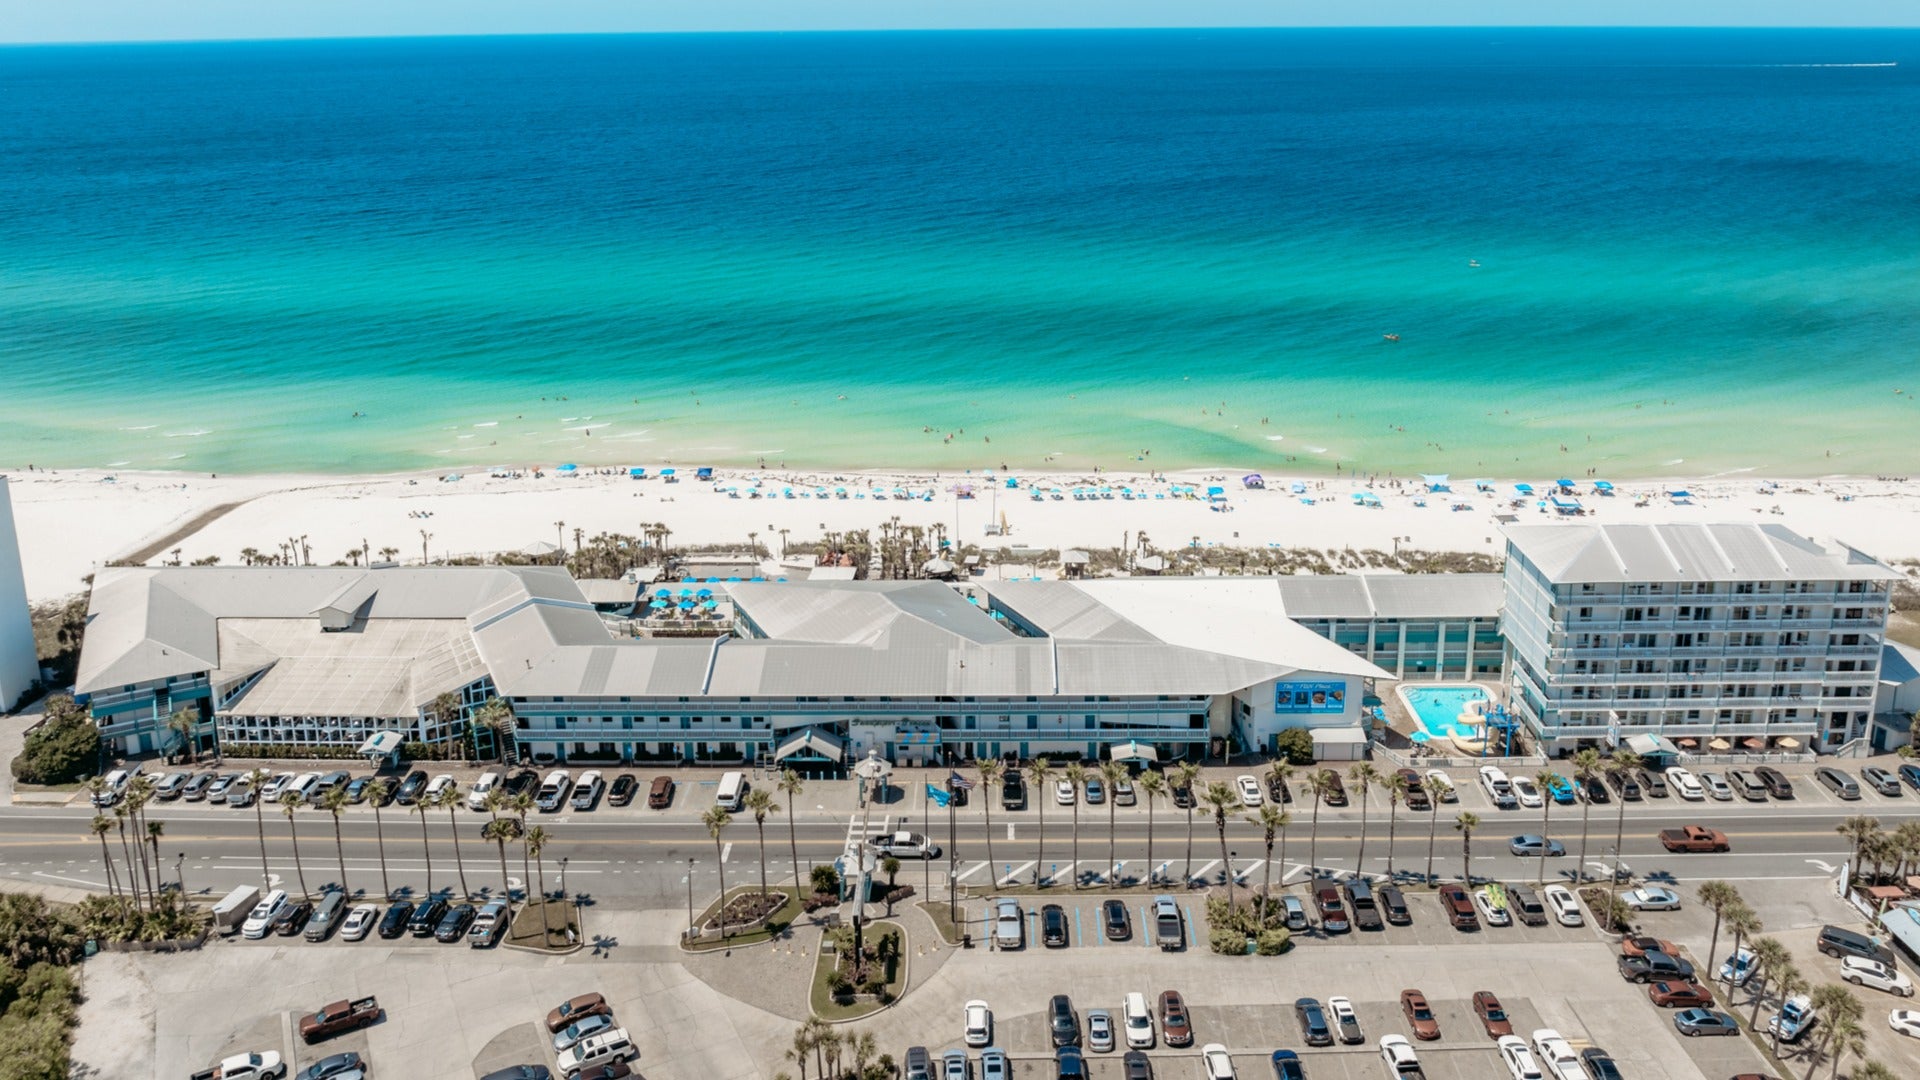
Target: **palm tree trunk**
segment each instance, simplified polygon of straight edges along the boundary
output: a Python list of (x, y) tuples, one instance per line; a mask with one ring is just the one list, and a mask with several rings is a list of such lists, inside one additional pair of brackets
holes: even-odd
[(1623, 797), (1618, 800), (1619, 804), (1617, 820), (1616, 841), (1614, 848), (1614, 864), (1609, 873), (1609, 896), (1617, 895), (1618, 890), (1621, 864), (1623, 860), (1621, 847), (1624, 837), (1624, 814), (1626, 801)]
[(120, 891), (105, 831), (96, 832), (102, 848), (103, 862), (110, 896), (118, 896)]
[(1192, 880), (1192, 856), (1193, 834), (1194, 829), (1192, 808), (1190, 805), (1186, 810), (1187, 832), (1186, 838), (1185, 859), (1183, 874), (1183, 884), (1190, 885)]
[(270, 887), (271, 880), (265, 843), (263, 810), (260, 793), (256, 790), (251, 791), (256, 812), (256, 824), (261, 853), (263, 880), (263, 885)]
[(1258, 925), (1262, 930), (1266, 929), (1271, 903), (1271, 879), (1274, 839), (1270, 831), (1265, 837), (1265, 847), (1266, 861), (1263, 867), (1263, 884)]
[(378, 802), (374, 801), (373, 809), (376, 822), (376, 835), (383, 888), (383, 899), (390, 899), (392, 895), (384, 853), (384, 832)]
[(429, 842), (426, 813), (420, 811), (418, 815), (422, 828), (423, 860), (425, 872), (426, 886), (425, 897), (431, 900), (433, 893), (431, 874), (430, 843)]
[(1589, 822), (1591, 801), (1582, 801), (1582, 825), (1580, 854), (1576, 869), (1575, 879), (1576, 884), (1584, 882), (1588, 844)]
[(1366, 788), (1362, 786), (1360, 792), (1361, 826), (1358, 849), (1356, 857), (1356, 873), (1364, 875), (1364, 854), (1368, 828), (1368, 822)]
[(504, 851), (505, 835), (496, 835), (496, 840), (502, 877), (502, 897), (510, 903), (512, 894)]
[(1470, 862), (1470, 833), (1463, 831), (1463, 872), (1462, 879), (1463, 887), (1471, 889)]
[(763, 898), (768, 895), (768, 890), (766, 874), (766, 859), (763, 821), (756, 821), (758, 832), (758, 842), (760, 861), (760, 893)]
[(134, 857), (128, 844), (125, 818), (121, 817), (117, 822), (123, 849), (123, 856), (127, 866), (128, 880), (131, 885), (131, 892), (136, 912), (142, 907), (138, 876)]
[(803, 887), (801, 876), (801, 865), (797, 855), (797, 840), (795, 836), (795, 820), (796, 812), (794, 808), (790, 808), (788, 816), (790, 837), (790, 853), (793, 858), (796, 896), (800, 893)]
[(1237, 906), (1234, 888), (1234, 876), (1226, 841), (1226, 823), (1223, 815), (1215, 819), (1222, 857), (1223, 871), (1231, 910), (1237, 910)]
[(1147, 799), (1148, 807), (1148, 817), (1146, 839), (1146, 862), (1148, 873), (1148, 881), (1150, 885), (1155, 881), (1155, 866), (1152, 858), (1154, 817), (1153, 812), (1154, 799), (1150, 794)]
[(289, 814), (287, 817), (293, 856), (295, 860), (297, 877), (301, 890), (301, 899), (305, 900), (310, 894), (304, 880), (304, 870), (297, 843), (297, 831), (295, 827), (293, 815)]
[(551, 935), (550, 923), (548, 913), (547, 893), (544, 887), (544, 858), (534, 863), (535, 872), (538, 877), (537, 883), (541, 900), (541, 911), (543, 935), (543, 941)]
[[(719, 912), (723, 939), (728, 936), (727, 931), (727, 911), (726, 888), (724, 878), (723, 850), (718, 835), (713, 838), (716, 846), (716, 867), (719, 884)], [(862, 908), (866, 899), (863, 895), (860, 899)]]
[(990, 807), (992, 799), (992, 792), (988, 789), (990, 785), (982, 784), (982, 803), (986, 829), (985, 840), (990, 881), (998, 881), (998, 876), (992, 872), (995, 864), (992, 848), (992, 832)]
[(1427, 885), (1432, 886), (1434, 882), (1433, 866), (1437, 836), (1438, 809), (1440, 801), (1437, 797), (1432, 800), (1432, 809), (1430, 815), (1430, 833), (1425, 876)]
[(333, 823), (336, 835), (336, 852), (339, 865), (341, 887), (345, 895), (353, 895), (348, 883), (344, 862), (344, 851), (338, 814), (336, 812), (333, 816)]
[(1310, 851), (1309, 866), (1310, 876), (1317, 871), (1317, 842), (1318, 814), (1322, 800), (1316, 790), (1311, 822), (1310, 837)]
[(1394, 846), (1397, 833), (1397, 801), (1392, 792), (1390, 792), (1389, 811), (1389, 835), (1388, 876), (1390, 881), (1394, 879)]
[(447, 806), (449, 814), (450, 828), (456, 855), (456, 862), (461, 888), (462, 899), (471, 898), (471, 893), (464, 876), (464, 865), (459, 837), (459, 832), (453, 803), (449, 802)]
[(1071, 860), (1070, 873), (1072, 877), (1072, 888), (1079, 889), (1081, 875), (1078, 866), (1077, 850), (1078, 838), (1078, 827), (1077, 820), (1080, 797), (1075, 797), (1072, 814), (1073, 826), (1071, 834), (1071, 846), (1070, 850)]
[(1037, 888), (1041, 885), (1043, 869), (1045, 863), (1044, 856), (1045, 792), (1036, 790), (1035, 806), (1038, 812), (1038, 823), (1036, 841), (1035, 883)]
[(1544, 887), (1544, 877), (1548, 848), (1551, 843), (1551, 834), (1548, 827), (1551, 809), (1554, 800), (1549, 793), (1547, 798), (1543, 800), (1543, 810), (1542, 835), (1543, 843), (1541, 852), (1538, 862), (1537, 885)]
[(1107, 863), (1108, 883), (1110, 887), (1117, 883), (1118, 875), (1116, 868), (1117, 842), (1115, 817), (1117, 806), (1112, 792), (1108, 791), (1109, 817), (1109, 858)]
[[(523, 898), (530, 898), (531, 892), (524, 887), (533, 882), (534, 878), (530, 863), (530, 855), (523, 843), (523, 884), (522, 888)], [(521, 835), (525, 835), (526, 826), (522, 820), (521, 829)]]

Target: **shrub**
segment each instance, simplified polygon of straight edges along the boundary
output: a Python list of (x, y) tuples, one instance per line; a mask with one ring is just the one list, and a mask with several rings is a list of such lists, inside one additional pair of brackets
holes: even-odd
[(851, 993), (853, 986), (852, 981), (846, 973), (837, 969), (830, 971), (827, 977), (827, 985), (830, 992), (835, 998), (844, 998)]
[(85, 710), (74, 704), (70, 696), (59, 695), (47, 700), (46, 719), (40, 727), (27, 735), (22, 752), (12, 763), (12, 775), (20, 782), (36, 784), (70, 783), (92, 773), (98, 765), (101, 741), (98, 730)]
[(1246, 951), (1247, 935), (1238, 929), (1214, 928), (1209, 935), (1209, 947), (1215, 953), (1223, 955), (1244, 955)]
[(1290, 947), (1290, 932), (1283, 928), (1263, 930), (1257, 935), (1256, 946), (1258, 954), (1264, 956), (1280, 955)]
[(1278, 733), (1275, 740), (1277, 753), (1284, 755), (1292, 765), (1306, 765), (1314, 763), (1313, 744), (1311, 733), (1306, 728), (1287, 728)]
[(816, 893), (832, 894), (837, 898), (840, 888), (840, 877), (837, 871), (830, 865), (817, 865), (811, 871), (810, 880)]

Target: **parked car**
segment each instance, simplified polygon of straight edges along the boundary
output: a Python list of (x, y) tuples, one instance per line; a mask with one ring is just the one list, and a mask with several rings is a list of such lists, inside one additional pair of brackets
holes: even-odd
[(1905, 974), (1892, 967), (1877, 960), (1854, 956), (1847, 956), (1841, 961), (1841, 977), (1843, 981), (1905, 997), (1912, 997), (1914, 993), (1914, 984)]
[(1678, 796), (1684, 800), (1699, 801), (1705, 798), (1704, 787), (1691, 771), (1683, 767), (1675, 766), (1665, 770), (1665, 778)]
[(1576, 778), (1575, 783), (1581, 795), (1590, 805), (1606, 805), (1612, 801), (1604, 776), (1597, 774), (1582, 780)]
[(396, 803), (403, 806), (411, 806), (421, 798), (429, 781), (428, 774), (423, 770), (412, 770), (396, 789), (394, 797)]
[(993, 1018), (988, 1004), (983, 1000), (976, 999), (966, 1002), (963, 1008), (963, 1033), (965, 1045), (975, 1047), (984, 1047), (992, 1044)]
[(443, 899), (431, 899), (416, 907), (407, 925), (409, 934), (415, 938), (432, 937), (441, 920), (445, 917), (449, 904)]
[(1304, 904), (1297, 896), (1289, 893), (1280, 897), (1286, 928), (1291, 932), (1303, 932), (1311, 929), (1312, 925)]
[(1738, 1033), (1737, 1023), (1732, 1016), (1724, 1012), (1703, 1008), (1691, 1008), (1673, 1014), (1674, 1027), (1682, 1034), (1690, 1037), (1706, 1035), (1730, 1036)]
[(1348, 799), (1344, 786), (1338, 773), (1331, 769), (1323, 769), (1320, 774), (1326, 785), (1322, 800), (1324, 805), (1328, 807), (1343, 807), (1347, 805)]
[(1730, 955), (1721, 964), (1718, 974), (1719, 980), (1736, 987), (1745, 985), (1758, 970), (1758, 957), (1752, 950), (1741, 948)]
[(1236, 1075), (1231, 1058), (1223, 1044), (1206, 1044), (1201, 1053), (1204, 1080), (1236, 1080)]
[(1694, 977), (1694, 969), (1689, 961), (1657, 951), (1652, 951), (1639, 956), (1622, 956), (1617, 959), (1617, 966), (1621, 977), (1629, 981), (1643, 984), (1658, 981), (1688, 981)]
[(610, 806), (621, 807), (629, 805), (637, 793), (639, 785), (636, 777), (632, 774), (622, 772), (615, 777), (608, 788), (607, 801)]
[(903, 1060), (902, 1080), (933, 1080), (930, 1054), (925, 1046), (916, 1045), (907, 1047)]
[(1572, 781), (1565, 776), (1555, 773), (1550, 780), (1548, 786), (1548, 795), (1557, 805), (1573, 805), (1577, 800), (1577, 793)]
[(1623, 938), (1620, 944), (1620, 955), (1631, 957), (1641, 957), (1650, 952), (1658, 952), (1671, 956), (1679, 956), (1678, 948), (1673, 942), (1647, 935), (1636, 935)]
[(1542, 897), (1555, 919), (1560, 925), (1572, 927), (1584, 925), (1584, 918), (1578, 900), (1571, 891), (1564, 886), (1556, 884), (1547, 886), (1542, 891)]
[(180, 798), (191, 777), (187, 772), (171, 772), (156, 783), (153, 792), (154, 797), (162, 801), (171, 801)]
[(1178, 906), (1171, 896), (1163, 894), (1155, 897), (1153, 903), (1156, 945), (1161, 951), (1177, 951), (1184, 948), (1184, 922)]
[(220, 779), (216, 772), (207, 771), (198, 773), (191, 777), (182, 790), (182, 795), (185, 800), (191, 802), (201, 801), (207, 798), (210, 788)]
[(354, 906), (347, 914), (339, 931), (340, 939), (348, 941), (359, 941), (365, 939), (373, 930), (380, 920), (380, 910), (377, 905), (368, 903)]
[(363, 998), (331, 1002), (299, 1019), (296, 1025), (303, 1041), (310, 1044), (333, 1035), (368, 1026), (380, 1020), (382, 1010), (376, 997), (370, 995)]
[(1132, 781), (1124, 777), (1114, 782), (1112, 796), (1117, 806), (1133, 806), (1137, 804), (1137, 793)]
[(1012, 1074), (1010, 1062), (1003, 1050), (995, 1047), (989, 1047), (981, 1050), (979, 1080), (1011, 1080)]
[(1123, 1080), (1155, 1080), (1150, 1058), (1139, 1050), (1130, 1050), (1122, 1058)]
[(1537, 1062), (1553, 1080), (1589, 1080), (1578, 1056), (1570, 1044), (1556, 1029), (1537, 1029), (1531, 1035), (1532, 1047)]
[(1911, 1038), (1920, 1039), (1920, 1011), (1900, 1009), (1890, 1011), (1888, 1020), (1890, 1029), (1896, 1033)]
[(345, 1080), (349, 1074), (358, 1074), (364, 1077), (365, 1067), (359, 1054), (351, 1051), (331, 1055), (312, 1064), (298, 1074), (297, 1080), (334, 1080), (338, 1078)]
[(1256, 808), (1262, 805), (1263, 797), (1260, 785), (1257, 779), (1251, 775), (1241, 775), (1236, 778), (1235, 783), (1242, 805), (1249, 808)]
[(1461, 931), (1476, 931), (1480, 928), (1479, 921), (1473, 902), (1466, 889), (1457, 884), (1442, 885), (1438, 892), (1439, 898), (1450, 923), (1454, 929)]
[(1641, 768), (1636, 768), (1632, 773), (1648, 798), (1663, 799), (1669, 796), (1669, 789), (1660, 771)]
[(1635, 911), (1678, 910), (1681, 906), (1681, 900), (1678, 893), (1668, 887), (1646, 886), (1629, 890), (1621, 894), (1622, 901)]
[(1339, 886), (1331, 879), (1323, 878), (1316, 881), (1313, 894), (1321, 926), (1324, 931), (1330, 934), (1346, 933), (1351, 928)]
[(375, 777), (369, 775), (359, 777), (349, 781), (346, 790), (348, 803), (357, 805), (365, 802), (368, 792), (368, 788), (374, 783)]
[(1815, 778), (1843, 801), (1855, 801), (1861, 799), (1862, 795), (1859, 785), (1842, 771), (1830, 766), (1823, 766), (1816, 769), (1814, 773)]
[(1487, 926), (1507, 926), (1512, 924), (1511, 915), (1506, 905), (1503, 890), (1498, 896), (1490, 886), (1475, 891), (1473, 895), (1476, 909)]
[(1609, 784), (1624, 802), (1641, 801), (1643, 794), (1639, 781), (1632, 771), (1624, 769), (1612, 769), (1605, 774)]
[(553, 1048), (556, 1052), (564, 1051), (592, 1036), (614, 1027), (614, 1021), (609, 1013), (596, 1013), (581, 1016), (553, 1034), (551, 1039)]
[(1793, 786), (1787, 777), (1770, 766), (1761, 765), (1753, 770), (1755, 776), (1766, 786), (1768, 794), (1776, 800), (1789, 800), (1795, 798)]
[(1298, 1054), (1291, 1050), (1282, 1049), (1273, 1051), (1270, 1059), (1273, 1072), (1273, 1080), (1306, 1080), (1306, 1074)]
[(648, 807), (655, 810), (670, 808), (675, 790), (675, 783), (671, 776), (659, 775), (652, 780), (649, 787)]
[(1296, 1019), (1299, 1025), (1303, 1041), (1309, 1046), (1333, 1046), (1334, 1037), (1330, 1023), (1324, 1010), (1316, 998), (1304, 997), (1295, 1001)]
[(511, 798), (537, 789), (539, 778), (538, 774), (532, 769), (522, 768), (510, 775), (505, 782), (505, 792)]
[(1191, 1045), (1193, 1037), (1190, 1017), (1181, 995), (1174, 991), (1165, 991), (1159, 995), (1158, 1008), (1162, 1040), (1170, 1047), (1181, 1047)]
[(1269, 772), (1265, 777), (1265, 789), (1269, 801), (1277, 805), (1291, 803), (1294, 798), (1289, 784), (1279, 776)]
[(1496, 1048), (1499, 1058), (1513, 1080), (1542, 1080), (1543, 1074), (1525, 1041), (1519, 1037), (1509, 1035), (1496, 1040)]
[(1351, 915), (1351, 924), (1360, 931), (1380, 931), (1384, 925), (1370, 882), (1362, 876), (1347, 880), (1344, 885)]
[(1016, 900), (1005, 896), (993, 901), (994, 920), (993, 929), (994, 948), (1002, 950), (1022, 948), (1024, 941), (1024, 914)]
[(1148, 1006), (1144, 994), (1130, 991), (1125, 997), (1122, 1010), (1122, 1018), (1127, 1044), (1131, 1049), (1152, 1049), (1156, 1042), (1156, 1031), (1152, 1012)]
[(279, 936), (290, 937), (299, 935), (311, 917), (314, 909), (311, 902), (302, 900), (286, 906), (274, 919), (272, 925), (272, 932)]
[(1734, 797), (1732, 789), (1728, 784), (1718, 773), (1703, 771), (1698, 776), (1698, 780), (1711, 798), (1717, 801), (1729, 801)]
[(1400, 889), (1393, 884), (1383, 884), (1377, 888), (1376, 895), (1387, 924), (1399, 926), (1410, 925), (1413, 921), (1410, 909)]
[(1856, 932), (1838, 926), (1823, 926), (1816, 939), (1816, 945), (1820, 952), (1831, 957), (1838, 958), (1849, 955), (1877, 960), (1889, 966), (1895, 966), (1894, 954), (1890, 948)]
[(1889, 797), (1900, 797), (1904, 793), (1899, 781), (1895, 775), (1877, 766), (1867, 766), (1860, 769), (1860, 781), (1881, 795)]
[(1334, 1028), (1341, 1042), (1347, 1044), (1358, 1044), (1365, 1041), (1357, 1013), (1350, 999), (1342, 996), (1335, 996), (1328, 999), (1327, 1010)]
[(1510, 779), (1509, 786), (1515, 800), (1522, 808), (1541, 808), (1544, 804), (1544, 796), (1530, 778), (1519, 776)]
[(1055, 782), (1055, 798), (1057, 805), (1068, 806), (1074, 805), (1077, 799), (1077, 793), (1074, 785), (1070, 780), (1060, 779)]
[(595, 1015), (610, 1014), (611, 1010), (603, 996), (598, 993), (587, 993), (572, 998), (551, 1009), (545, 1018), (548, 1032), (557, 1032), (583, 1017)]
[(1129, 911), (1125, 902), (1117, 899), (1109, 899), (1102, 903), (1102, 921), (1107, 941), (1125, 941), (1131, 939), (1131, 929)]
[(1590, 1047), (1580, 1052), (1580, 1059), (1591, 1080), (1625, 1080), (1614, 1060), (1605, 1050), (1595, 1047)]
[(1713, 995), (1703, 986), (1693, 980), (1677, 981), (1660, 980), (1648, 984), (1649, 1000), (1656, 1006), (1666, 1008), (1682, 1008), (1710, 1006), (1714, 1003)]
[(1523, 885), (1515, 884), (1506, 887), (1509, 912), (1521, 923), (1531, 926), (1545, 926), (1549, 920), (1547, 910), (1542, 902), (1532, 889)]
[(572, 788), (572, 778), (570, 773), (563, 769), (555, 769), (548, 772), (543, 780), (536, 796), (536, 808), (542, 812), (556, 812), (564, 806)]
[(378, 928), (378, 935), (384, 939), (395, 939), (404, 935), (410, 922), (414, 907), (411, 902), (403, 900), (392, 904), (381, 919)]
[(486, 948), (495, 945), (508, 929), (511, 921), (511, 909), (508, 900), (496, 898), (481, 906), (467, 932), (467, 941), (471, 948)]
[(1173, 806), (1177, 809), (1190, 809), (1196, 805), (1196, 798), (1190, 786), (1182, 786), (1173, 782), (1169, 787), (1170, 796)]
[(224, 790), (218, 800), (209, 795), (209, 801), (217, 801), (231, 808), (245, 808), (251, 806), (259, 796), (249, 777), (244, 775), (237, 775), (232, 778), (231, 782)]
[(1920, 764), (1909, 762), (1899, 766), (1897, 772), (1901, 779), (1916, 790), (1920, 790)]
[(1562, 842), (1533, 834), (1524, 834), (1512, 838), (1509, 843), (1510, 853), (1516, 856), (1535, 856), (1558, 857), (1566, 854)]
[(1487, 1035), (1494, 1039), (1513, 1034), (1512, 1025), (1496, 995), (1491, 991), (1482, 990), (1475, 992), (1472, 998), (1472, 1007), (1475, 1014), (1479, 1019)]
[(1010, 811), (1024, 810), (1026, 806), (1026, 786), (1019, 769), (1014, 766), (1008, 766), (1002, 774), (1000, 794), (1003, 810)]
[(1051, 998), (1049, 1006), (1049, 1022), (1052, 1044), (1055, 1048), (1080, 1046), (1081, 1032), (1079, 1018), (1066, 994), (1056, 994)]
[(1423, 992), (1417, 989), (1406, 989), (1400, 995), (1401, 1010), (1415, 1038), (1425, 1041), (1438, 1039), (1441, 1033), (1437, 1018)]
[(582, 773), (570, 799), (570, 805), (573, 810), (582, 812), (594, 810), (605, 791), (605, 783), (601, 772), (597, 770), (587, 770)]
[(1432, 801), (1419, 772), (1410, 768), (1401, 768), (1393, 774), (1399, 778), (1404, 788), (1403, 801), (1408, 810), (1419, 812), (1431, 811)]
[(1440, 802), (1450, 804), (1458, 802), (1458, 792), (1450, 777), (1443, 770), (1431, 769), (1426, 772), (1426, 786), (1430, 793), (1436, 794)]
[(941, 1080), (971, 1080), (969, 1059), (964, 1050), (954, 1049), (942, 1054)]
[(1055, 1080), (1086, 1080), (1087, 1075), (1086, 1064), (1079, 1048), (1070, 1046), (1058, 1048), (1055, 1052)]
[(1042, 907), (1040, 912), (1043, 946), (1049, 948), (1062, 948), (1068, 945), (1068, 932), (1064, 910), (1059, 904), (1047, 904)]
[(1389, 1034), (1380, 1039), (1378, 1045), (1389, 1076), (1398, 1080), (1424, 1080), (1425, 1075), (1412, 1044), (1403, 1035)]
[(259, 941), (269, 935), (275, 921), (290, 903), (288, 895), (285, 891), (276, 889), (268, 893), (255, 906), (242, 925), (242, 937)]
[(1105, 801), (1105, 788), (1100, 778), (1095, 776), (1088, 776), (1084, 782), (1086, 804), (1090, 806), (1097, 805), (1103, 805)]

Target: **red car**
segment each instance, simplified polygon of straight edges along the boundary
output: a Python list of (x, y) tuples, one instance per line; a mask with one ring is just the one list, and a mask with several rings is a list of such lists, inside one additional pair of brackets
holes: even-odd
[(1631, 957), (1644, 956), (1647, 951), (1658, 951), (1676, 958), (1679, 954), (1675, 943), (1649, 936), (1630, 936), (1621, 941), (1621, 955)]
[(1171, 1047), (1192, 1045), (1193, 1037), (1189, 1017), (1182, 998), (1177, 992), (1167, 991), (1160, 994), (1159, 1007), (1163, 1041)]
[(1492, 991), (1475, 991), (1472, 1000), (1473, 1011), (1480, 1020), (1488, 1036), (1495, 1039), (1513, 1034), (1512, 1025), (1496, 995)]
[(546, 1018), (549, 1032), (557, 1032), (575, 1022), (588, 1016), (610, 1013), (610, 1009), (602, 995), (597, 993), (589, 993), (572, 998), (551, 1010)]
[(1403, 991), (1400, 997), (1401, 1007), (1415, 1038), (1425, 1041), (1435, 1040), (1440, 1037), (1440, 1028), (1436, 1017), (1423, 993), (1415, 988)]
[(1697, 982), (1677, 982), (1657, 981), (1650, 984), (1648, 988), (1649, 997), (1654, 1005), (1665, 1008), (1680, 1008), (1711, 1007), (1715, 1004), (1713, 996), (1706, 988)]

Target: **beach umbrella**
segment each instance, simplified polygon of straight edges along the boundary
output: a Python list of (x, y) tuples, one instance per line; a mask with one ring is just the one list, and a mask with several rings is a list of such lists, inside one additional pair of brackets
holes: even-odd
[(757, 576), (750, 579), (751, 582), (764, 582), (768, 579), (760, 576)]
[(676, 476), (676, 470), (673, 468), (663, 468), (659, 470), (659, 474), (663, 477)]
[(561, 472), (573, 472), (577, 470), (577, 466), (574, 464), (563, 464), (558, 467), (556, 471)]
[(730, 576), (726, 579), (728, 583), (739, 583), (742, 579), (738, 576)]
[(649, 605), (650, 609), (659, 610), (664, 609), (669, 606), (665, 600), (661, 599), (654, 599)]
[(658, 598), (665, 599), (671, 595), (671, 590), (663, 588), (656, 590), (654, 595)]
[(682, 600), (679, 605), (679, 609), (682, 611), (691, 611), (695, 606), (693, 600)]
[(694, 594), (693, 590), (684, 588), (679, 591), (679, 596), (683, 598), (691, 598)]
[(717, 601), (708, 598), (702, 605), (705, 609), (710, 610), (716, 609)]
[(700, 598), (704, 599), (713, 596), (713, 590), (704, 587), (696, 591), (695, 595)]

